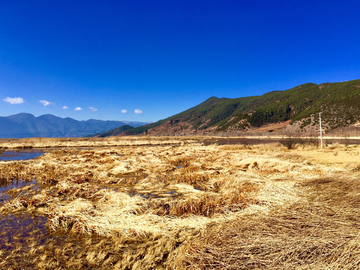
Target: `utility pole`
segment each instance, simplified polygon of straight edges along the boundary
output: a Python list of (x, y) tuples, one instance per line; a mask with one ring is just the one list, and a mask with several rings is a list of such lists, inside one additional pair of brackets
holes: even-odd
[(320, 112), (319, 115), (320, 131), (321, 144), (321, 148), (323, 148), (323, 142), (322, 131), (321, 120), (321, 116), (322, 112)]

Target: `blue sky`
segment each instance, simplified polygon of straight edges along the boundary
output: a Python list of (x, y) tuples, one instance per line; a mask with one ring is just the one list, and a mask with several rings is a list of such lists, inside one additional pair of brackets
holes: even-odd
[(36, 1), (0, 1), (0, 117), (22, 112), (31, 113), (35, 115), (50, 114), (82, 120), (90, 119), (146, 121), (157, 121), (195, 106), (212, 96), (233, 98), (263, 94), (269, 91), (288, 89), (300, 84), (309, 82), (320, 83), (360, 79), (360, 22), (358, 18), (360, 1), (307, 1), (277, 0), (231, 1), (194, 0), (170, 1), (137, 0), (121, 1)]

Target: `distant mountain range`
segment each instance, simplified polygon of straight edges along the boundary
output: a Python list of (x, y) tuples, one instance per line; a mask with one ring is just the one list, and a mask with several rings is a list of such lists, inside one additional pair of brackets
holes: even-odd
[(313, 129), (314, 133), (319, 126), (318, 115), (319, 112), (323, 112), (322, 117), (323, 128), (328, 129), (332, 129), (355, 124), (360, 126), (360, 80), (354, 80), (345, 82), (316, 84), (312, 83), (306, 83), (284, 91), (275, 91), (269, 92), (261, 96), (244, 97), (232, 99), (212, 97), (200, 104), (196, 106), (178, 114), (148, 125), (134, 128), (120, 133), (122, 135), (148, 134), (154, 135), (194, 134), (213, 133), (227, 131), (252, 131), (261, 130), (262, 127), (271, 126), (267, 131), (273, 131), (273, 128), (283, 128), (290, 125), (302, 130)]
[(70, 118), (62, 118), (49, 114), (44, 115), (37, 117), (28, 113), (22, 113), (5, 117), (0, 117), (0, 138), (14, 138), (37, 137), (80, 137), (103, 132), (126, 125), (130, 125), (134, 127), (138, 127), (147, 123), (140, 122), (108, 121), (96, 120), (92, 119), (85, 121), (80, 121)]

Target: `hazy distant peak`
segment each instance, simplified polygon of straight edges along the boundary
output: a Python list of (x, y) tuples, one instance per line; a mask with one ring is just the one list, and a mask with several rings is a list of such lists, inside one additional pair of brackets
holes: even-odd
[(5, 117), (0, 117), (0, 138), (13, 138), (36, 137), (79, 137), (97, 133), (105, 132), (112, 129), (129, 124), (132, 126), (137, 127), (148, 123), (140, 122), (135, 122), (127, 121), (127, 123), (120, 121), (108, 121), (89, 119), (91, 120), (80, 121), (67, 117), (68, 118), (63, 118), (50, 114), (46, 114), (36, 117), (29, 113), (21, 113)]

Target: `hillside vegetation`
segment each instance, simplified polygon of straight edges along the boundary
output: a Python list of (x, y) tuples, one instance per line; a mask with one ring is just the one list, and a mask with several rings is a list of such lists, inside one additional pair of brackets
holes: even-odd
[(319, 112), (323, 112), (323, 120), (326, 128), (331, 129), (356, 123), (360, 115), (360, 80), (344, 82), (336, 83), (326, 83), (320, 84), (308, 83), (300, 85), (285, 91), (273, 91), (260, 96), (245, 97), (233, 99), (212, 97), (200, 104), (196, 106), (178, 114), (151, 124), (131, 129), (123, 133), (123, 135), (132, 135), (144, 133), (151, 134), (175, 134), (180, 133), (189, 134), (201, 131), (212, 131), (247, 130), (259, 127), (268, 124), (282, 122), (290, 120), (293, 122), (299, 121), (302, 129), (309, 125), (315, 125), (318, 123), (314, 115)]
[(102, 137), (115, 136), (130, 129), (135, 128), (129, 125), (124, 125), (122, 126), (121, 126), (117, 128), (113, 129), (103, 133), (98, 134), (97, 137)]

